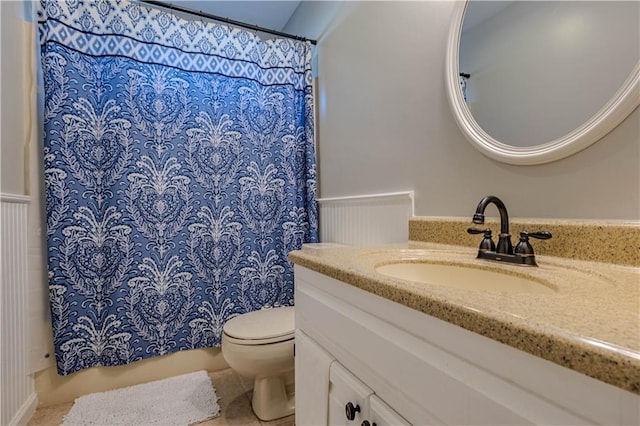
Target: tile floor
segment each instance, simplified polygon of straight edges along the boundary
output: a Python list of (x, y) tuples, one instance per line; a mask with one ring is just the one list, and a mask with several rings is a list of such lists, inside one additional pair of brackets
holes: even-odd
[[(260, 421), (253, 413), (250, 402), (253, 382), (242, 378), (230, 369), (209, 373), (215, 388), (221, 410), (220, 416), (197, 425), (206, 426), (239, 425), (248, 426), (294, 426), (294, 415), (268, 422)], [(61, 425), (64, 417), (72, 407), (73, 403), (67, 403), (48, 407), (39, 408), (29, 422), (27, 426)]]

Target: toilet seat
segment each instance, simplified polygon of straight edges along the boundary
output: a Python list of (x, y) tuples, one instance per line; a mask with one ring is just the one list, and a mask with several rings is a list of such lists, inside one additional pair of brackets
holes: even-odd
[(238, 339), (230, 336), (225, 333), (224, 336), (227, 342), (239, 345), (253, 346), (270, 344), (279, 343), (294, 339), (294, 333), (289, 334), (291, 335), (267, 339), (250, 339), (252, 340), (244, 339)]
[(233, 318), (226, 323), (223, 327), (224, 336), (228, 342), (240, 345), (260, 345), (276, 343), (286, 341), (294, 338), (295, 330), (295, 312), (294, 307), (281, 307), (275, 308), (265, 309), (244, 314)]

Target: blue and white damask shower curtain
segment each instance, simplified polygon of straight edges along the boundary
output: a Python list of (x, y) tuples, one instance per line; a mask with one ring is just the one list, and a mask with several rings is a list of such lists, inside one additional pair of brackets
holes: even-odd
[(286, 39), (262, 41), (250, 32), (221, 25), (180, 19), (166, 12), (124, 0), (68, 1), (41, 1), (39, 14), (42, 67), (45, 87), (44, 144), (50, 297), (58, 373), (65, 375), (92, 366), (119, 365), (180, 350), (219, 345), (223, 323), (235, 315), (265, 307), (293, 305), (293, 272), (286, 258), (289, 251), (317, 239), (316, 183), (313, 135), (310, 44)]

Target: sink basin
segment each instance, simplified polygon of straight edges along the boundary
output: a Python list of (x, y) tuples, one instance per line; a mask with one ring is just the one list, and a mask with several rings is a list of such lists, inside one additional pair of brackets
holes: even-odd
[(458, 265), (448, 265), (433, 263), (413, 263), (403, 262), (382, 265), (375, 268), (376, 272), (389, 277), (416, 282), (455, 288), (496, 292), (546, 294), (556, 293), (554, 289), (536, 281), (519, 276), (493, 271)]

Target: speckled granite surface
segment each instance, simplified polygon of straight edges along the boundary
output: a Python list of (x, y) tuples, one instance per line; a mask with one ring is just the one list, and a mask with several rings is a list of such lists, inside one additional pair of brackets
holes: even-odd
[[(407, 244), (372, 247), (349, 247), (306, 250), (292, 252), (289, 259), (295, 263), (388, 299), (605, 382), (640, 395), (640, 268), (538, 255), (538, 268), (502, 264), (475, 259), (476, 250), (472, 248), (440, 244), (411, 242)], [(556, 291), (550, 294), (505, 293), (454, 288), (408, 281), (383, 276), (374, 270), (378, 265), (399, 262), (427, 262), (462, 265), (473, 268), (486, 269), (531, 279)]]
[[(625, 265), (640, 266), (640, 223), (605, 222), (599, 221), (577, 221), (542, 219), (528, 219), (526, 220), (510, 220), (510, 231), (514, 246), (518, 241), (520, 232), (525, 230), (531, 232), (543, 230), (551, 232), (554, 237), (545, 241), (530, 239), (536, 254), (564, 257), (568, 258)], [(409, 221), (409, 240), (416, 241), (477, 247), (482, 239), (482, 235), (471, 235), (466, 232), (468, 227), (487, 228), (492, 229), (495, 243), (500, 229), (499, 221), (488, 219), (484, 225), (474, 225), (469, 218), (415, 217)]]

